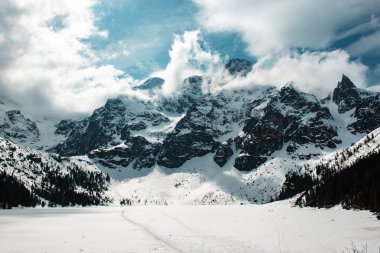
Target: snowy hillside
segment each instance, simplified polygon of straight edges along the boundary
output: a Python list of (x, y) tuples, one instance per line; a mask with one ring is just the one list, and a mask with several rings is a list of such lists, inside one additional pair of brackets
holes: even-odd
[[(63, 158), (58, 155), (53, 154), (49, 154), (20, 146), (4, 139), (0, 138), (0, 164), (1, 182), (6, 183), (11, 180), (8, 184), (12, 185), (12, 183), (21, 184), (29, 190), (30, 194), (37, 197), (37, 204), (60, 205), (84, 205), (103, 204), (107, 203), (107, 200), (102, 194), (107, 188), (109, 180), (106, 175), (93, 166), (79, 162), (69, 158)], [(3, 189), (2, 196), (9, 194), (18, 194), (13, 192), (6, 192), (12, 189)], [(7, 204), (2, 203), (5, 207)]]
[(380, 150), (380, 127), (365, 136), (356, 143), (342, 151), (336, 152), (322, 156), (320, 160), (309, 163), (306, 165), (307, 170), (312, 171), (316, 176), (317, 168), (322, 166), (331, 170), (338, 168), (341, 170), (351, 165), (358, 160), (366, 156), (371, 153), (378, 153)]
[(287, 181), (284, 185), (286, 190), (293, 189), (292, 185), (296, 185), (298, 181), (303, 182), (305, 191), (297, 198), (296, 203), (301, 206), (329, 207), (340, 204), (345, 208), (365, 209), (376, 213), (379, 219), (380, 219), (380, 191), (379, 185), (380, 173), (380, 161), (379, 144), (377, 131), (376, 136), (371, 134), (352, 147), (336, 155), (328, 161), (322, 161), (315, 166), (315, 175), (311, 177), (306, 173), (298, 179), (294, 180), (297, 177), (291, 176), (287, 176)]

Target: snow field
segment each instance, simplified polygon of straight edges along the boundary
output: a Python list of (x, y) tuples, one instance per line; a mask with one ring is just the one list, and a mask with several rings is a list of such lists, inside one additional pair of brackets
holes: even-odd
[(380, 222), (370, 212), (346, 210), (337, 207), (330, 209), (321, 209), (292, 207), (288, 200), (263, 205), (197, 206), (145, 206), (37, 209), (0, 210), (0, 252), (7, 252), (129, 252), (290, 252), (294, 253), (299, 252), (317, 253), (324, 252), (348, 252), (353, 242), (359, 250), (366, 245), (369, 252), (378, 252), (380, 245)]

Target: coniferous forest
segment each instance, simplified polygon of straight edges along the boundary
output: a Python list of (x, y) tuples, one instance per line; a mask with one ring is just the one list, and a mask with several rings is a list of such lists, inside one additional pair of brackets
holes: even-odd
[[(54, 206), (58, 205), (63, 206), (69, 206), (80, 205), (84, 206), (93, 205), (100, 205), (105, 204), (106, 200), (101, 195), (102, 190), (106, 190), (106, 186), (110, 179), (108, 175), (106, 177), (102, 173), (83, 171), (78, 168), (72, 168), (68, 174), (64, 174), (57, 170), (52, 170), (48, 168), (44, 168), (44, 173), (40, 185), (33, 185), (29, 189), (13, 175), (9, 175), (4, 171), (0, 173), (0, 207), (4, 209), (20, 206), (29, 207), (33, 207), (37, 205), (46, 206), (44, 205)], [(88, 190), (85, 192), (77, 191), (78, 187)]]
[(380, 214), (380, 153), (371, 153), (365, 157), (357, 160), (356, 162), (345, 168), (340, 170), (333, 170), (327, 167), (319, 166), (319, 170), (323, 173), (323, 179), (314, 181), (315, 185), (301, 195), (297, 200), (297, 204), (301, 206), (322, 207), (329, 207), (341, 203), (344, 208), (365, 209)]
[(314, 184), (315, 186), (315, 181), (308, 173), (300, 174), (294, 172), (290, 172), (285, 175), (285, 181), (282, 187), (282, 189), (279, 195), (278, 200), (283, 200), (292, 197), (297, 194), (304, 191), (310, 189)]
[(39, 202), (38, 198), (32, 194), (30, 190), (28, 189), (13, 176), (11, 175), (7, 175), (4, 170), (3, 172), (0, 172), (0, 207), (4, 209), (15, 207), (21, 205), (27, 207), (33, 207), (40, 203)]

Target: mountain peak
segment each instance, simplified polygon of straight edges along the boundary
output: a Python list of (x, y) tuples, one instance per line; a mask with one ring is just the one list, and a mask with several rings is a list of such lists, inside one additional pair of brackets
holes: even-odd
[(239, 75), (246, 76), (252, 69), (253, 64), (251, 61), (244, 59), (232, 58), (234, 59), (230, 59), (225, 66), (225, 69), (232, 75)]
[(298, 96), (302, 93), (303, 93), (295, 84), (292, 80), (291, 82), (286, 83), (285, 85), (281, 87), (280, 92), (281, 95), (283, 96), (291, 94), (293, 94), (293, 96)]
[(355, 107), (360, 99), (360, 95), (359, 94), (360, 92), (353, 83), (346, 75), (342, 75), (342, 78), (333, 92), (333, 100), (338, 106), (338, 112), (343, 113)]
[(292, 81), (291, 81), (287, 83), (281, 88), (281, 90), (290, 89), (294, 90), (298, 90), (298, 88), (296, 87), (294, 82)]
[(163, 85), (164, 81), (162, 78), (157, 77), (153, 77), (148, 79), (147, 80), (138, 86), (134, 87), (135, 89), (146, 90), (150, 90), (155, 88), (159, 88)]
[(341, 81), (339, 82), (338, 83), (338, 89), (342, 89), (344, 90), (353, 88), (357, 88), (356, 87), (353, 83), (347, 76), (343, 74), (342, 77)]

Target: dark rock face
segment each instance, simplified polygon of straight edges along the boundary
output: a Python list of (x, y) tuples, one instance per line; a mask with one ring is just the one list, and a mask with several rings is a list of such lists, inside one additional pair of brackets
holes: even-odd
[(338, 106), (338, 112), (340, 113), (344, 113), (354, 108), (359, 103), (360, 99), (360, 92), (352, 82), (347, 76), (343, 75), (341, 80), (338, 84), (337, 88), (334, 89), (333, 94), (333, 100)]
[(27, 118), (18, 110), (11, 110), (5, 112), (4, 119), (0, 123), (0, 136), (7, 138), (20, 143), (29, 142), (33, 143), (39, 139), (39, 131), (35, 122)]
[(357, 120), (353, 123), (348, 126), (348, 129), (353, 133), (368, 133), (374, 130), (380, 126), (380, 98), (379, 93), (370, 97), (364, 98), (358, 103), (356, 108), (354, 114)]
[(171, 168), (175, 168), (181, 166), (183, 163), (192, 158), (202, 156), (215, 151), (219, 144), (214, 138), (218, 136), (218, 132), (214, 127), (218, 113), (217, 112), (222, 106), (219, 101), (210, 95), (206, 95), (198, 100), (189, 108), (185, 117), (180, 120), (174, 130), (164, 141), (161, 149), (158, 155), (158, 164)]
[(335, 148), (335, 144), (341, 143), (337, 138), (337, 128), (327, 121), (334, 120), (331, 114), (327, 107), (323, 107), (313, 95), (303, 93), (290, 86), (286, 86), (280, 90), (280, 100), (284, 105), (293, 109), (287, 116), (287, 127), (284, 140), (286, 142), (292, 142), (300, 145), (309, 144), (315, 144), (316, 147), (322, 148), (326, 147)]
[(338, 106), (338, 113), (344, 113), (353, 109), (354, 111), (351, 117), (355, 117), (356, 121), (350, 124), (347, 128), (353, 133), (368, 133), (379, 127), (380, 127), (380, 94), (375, 92), (371, 92), (357, 88), (347, 76), (343, 75), (341, 82), (339, 82), (337, 87), (334, 91), (333, 96), (333, 100)]
[(125, 115), (125, 107), (123, 107), (123, 103), (118, 99), (109, 99), (105, 106), (94, 111), (93, 115), (87, 120), (88, 124), (77, 124), (84, 128), (74, 128), (69, 134), (65, 142), (56, 146), (53, 151), (54, 151), (62, 155), (81, 155), (89, 153), (90, 151), (104, 146), (113, 140), (112, 135), (116, 133), (116, 128), (113, 119), (120, 116), (122, 119)]
[(110, 149), (101, 149), (92, 151), (89, 153), (89, 157), (104, 165), (109, 167), (120, 166), (126, 167), (134, 161), (133, 165), (132, 165), (134, 169), (149, 168), (155, 164), (156, 160), (155, 158), (159, 149), (159, 144), (152, 144), (143, 137), (139, 136), (137, 137), (132, 137), (122, 145), (114, 147)]
[(177, 168), (184, 164), (188, 160), (195, 157), (199, 157), (207, 154), (214, 151), (217, 148), (218, 144), (210, 135), (201, 131), (194, 131), (188, 134), (178, 135), (174, 134), (169, 136), (165, 139), (159, 152), (158, 157), (157, 163), (166, 167), (171, 168)]
[(145, 122), (141, 121), (138, 121), (140, 122), (129, 124), (131, 125), (126, 125), (129, 129), (133, 131), (137, 131), (142, 130), (147, 128), (147, 124)]
[(252, 169), (257, 167), (266, 161), (266, 158), (259, 156), (255, 156), (247, 154), (240, 154), (235, 160), (234, 167), (241, 171), (251, 171)]
[[(168, 135), (163, 144), (158, 156), (158, 164), (173, 168), (179, 167), (185, 162), (193, 158), (215, 152), (220, 145), (219, 138), (226, 134), (230, 134), (238, 128), (237, 124), (243, 124), (246, 114), (246, 108), (252, 96), (258, 96), (251, 90), (241, 90), (237, 91), (224, 91), (216, 95), (207, 94), (197, 99), (188, 110), (184, 118), (180, 120), (172, 133)], [(217, 153), (216, 162), (220, 165), (229, 159), (229, 149), (222, 145)], [(223, 158), (219, 157), (224, 151)], [(264, 95), (259, 92), (261, 96), (266, 96), (264, 91)]]
[(226, 134), (230, 134), (234, 129), (235, 125), (241, 123), (245, 116), (244, 98), (248, 100), (252, 92), (245, 91), (222, 92), (217, 95), (206, 94), (196, 100), (188, 110), (184, 118), (179, 121), (174, 130), (164, 141), (158, 156), (158, 164), (163, 165), (167, 167), (174, 168), (180, 167), (185, 162), (193, 158), (215, 152), (220, 143), (217, 139)]
[(74, 130), (77, 124), (76, 124), (77, 122), (73, 120), (62, 120), (56, 127), (55, 134), (61, 135), (68, 136), (70, 132)]
[(252, 170), (267, 160), (267, 157), (277, 150), (281, 150), (285, 143), (291, 143), (287, 150), (294, 153), (299, 145), (312, 144), (320, 148), (333, 148), (341, 141), (336, 137), (338, 136), (336, 127), (327, 122), (333, 119), (327, 107), (322, 107), (317, 99), (313, 96), (299, 91), (291, 85), (286, 85), (279, 91), (278, 95), (273, 97), (268, 101), (264, 101), (264, 106), (260, 105), (254, 108), (251, 113), (252, 117), (248, 118), (245, 122), (243, 131), (246, 135), (235, 137), (236, 146), (241, 149), (241, 154), (236, 158), (235, 167), (240, 170)]
[(232, 59), (228, 61), (228, 62), (225, 66), (225, 67), (231, 75), (239, 75), (246, 76), (252, 69), (253, 63), (245, 59)]
[(221, 144), (217, 149), (213, 159), (214, 159), (215, 163), (216, 163), (221, 167), (222, 167), (226, 164), (229, 159), (233, 154), (233, 149), (232, 151), (231, 145), (233, 142), (232, 138), (231, 140), (230, 138), (228, 141)]

